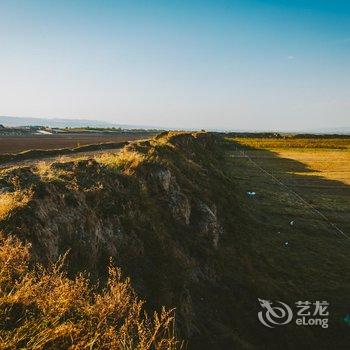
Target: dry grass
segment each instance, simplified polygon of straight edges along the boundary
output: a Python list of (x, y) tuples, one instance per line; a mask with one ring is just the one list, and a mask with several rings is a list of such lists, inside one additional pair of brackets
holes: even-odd
[(131, 287), (129, 279), (122, 279), (120, 270), (111, 265), (109, 269), (109, 278), (107, 287), (99, 292), (93, 287), (85, 276), (80, 274), (74, 280), (68, 279), (62, 269), (63, 259), (48, 269), (41, 267), (30, 269), (30, 261), (29, 246), (22, 245), (17, 239), (11, 237), (6, 238), (1, 234), (0, 239), (0, 348), (4, 350), (21, 349), (109, 349), (141, 350), (148, 349), (180, 349), (183, 345), (174, 337), (174, 323), (173, 312), (163, 309), (160, 314), (155, 313), (152, 318), (143, 312), (143, 301), (139, 300)]
[(36, 164), (35, 170), (36, 172), (42, 179), (49, 180), (49, 181), (54, 179), (57, 177), (55, 173), (53, 171), (49, 162), (42, 161)]
[(0, 220), (4, 219), (7, 216), (14, 210), (21, 207), (25, 206), (30, 200), (32, 196), (32, 195), (31, 191), (21, 191), (17, 190), (19, 191), (1, 193), (0, 196)]
[[(302, 175), (317, 176), (321, 176), (327, 179), (340, 181), (348, 185), (350, 184), (350, 138), (326, 139), (316, 138), (300, 139), (288, 138), (284, 139), (254, 138), (236, 138), (235, 141), (243, 145), (255, 148), (258, 151), (250, 151), (257, 157), (260, 149), (270, 150), (282, 158), (298, 161), (306, 166), (310, 170), (307, 172), (303, 172)], [(292, 173), (299, 174), (297, 171)]]
[[(72, 173), (64, 169), (60, 168), (56, 168), (52, 167), (52, 162), (48, 161), (41, 161), (36, 164), (34, 169), (34, 173), (40, 176), (41, 180), (50, 182), (51, 181), (59, 181), (62, 179), (70, 177)], [(77, 161), (84, 158), (62, 157), (60, 157), (58, 161), (60, 163), (70, 162), (73, 160)]]
[[(245, 138), (247, 139), (239, 139), (239, 143), (254, 148), (245, 150), (251, 158), (264, 169), (276, 177), (291, 189), (296, 192), (315, 208), (321, 212), (346, 233), (350, 232), (349, 220), (350, 216), (349, 188), (350, 182), (350, 150), (348, 146), (350, 142), (349, 138), (337, 139), (256, 139)], [(248, 168), (247, 159), (239, 158), (241, 150), (236, 150), (233, 154), (236, 169), (240, 169), (243, 176), (249, 172), (252, 180), (248, 186), (252, 188), (259, 188), (261, 192), (266, 191), (264, 202), (271, 217), (271, 211), (285, 213), (287, 209), (296, 217), (310, 215), (310, 220), (314, 220), (315, 216), (310, 212), (310, 208), (305, 206), (293, 196), (296, 205), (289, 203), (285, 196), (288, 191), (284, 188), (277, 187), (269, 190), (264, 174), (256, 168)], [(277, 199), (274, 193), (279, 193)], [(267, 201), (268, 196), (272, 201)], [(301, 142), (305, 147), (301, 148)]]
[(136, 168), (145, 160), (145, 156), (139, 153), (125, 149), (118, 153), (105, 153), (95, 158), (99, 163), (103, 164), (115, 169), (127, 169), (131, 170)]
[[(314, 153), (311, 149), (307, 152), (301, 152), (297, 150), (279, 149), (275, 152), (281, 157), (298, 161), (306, 165), (311, 170), (307, 173), (303, 173), (303, 175), (316, 176), (321, 176), (327, 179), (340, 181), (350, 186), (350, 150), (318, 150)], [(296, 171), (295, 174), (299, 174)]]
[(254, 148), (265, 149), (286, 148), (290, 149), (291, 148), (310, 149), (311, 148), (318, 149), (322, 148), (333, 149), (350, 149), (350, 138), (337, 138), (333, 139), (323, 138), (272, 138), (235, 138), (231, 139), (243, 145), (249, 146)]

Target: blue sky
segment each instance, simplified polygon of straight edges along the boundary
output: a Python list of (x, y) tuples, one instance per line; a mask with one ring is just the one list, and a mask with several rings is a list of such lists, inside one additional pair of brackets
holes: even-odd
[(166, 127), (237, 129), (254, 130), (305, 130), (333, 126), (350, 126), (350, 1), (325, 0), (203, 1), (79, 1), (1, 0), (0, 5), (0, 115), (97, 119), (126, 124), (151, 125)]

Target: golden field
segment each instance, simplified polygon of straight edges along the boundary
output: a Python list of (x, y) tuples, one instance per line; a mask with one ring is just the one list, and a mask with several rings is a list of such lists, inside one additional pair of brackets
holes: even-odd
[[(237, 150), (231, 154), (231, 161), (235, 167), (243, 175), (250, 174), (244, 183), (251, 188), (260, 188), (266, 196), (264, 202), (268, 215), (276, 214), (283, 215), (287, 211), (297, 218), (301, 216), (331, 225), (331, 223), (335, 224), (346, 233), (350, 231), (350, 138), (331, 139), (305, 138), (301, 139), (295, 138), (278, 139), (270, 138), (236, 138), (230, 140), (237, 144)], [(328, 219), (326, 221), (315, 210), (318, 211)], [(267, 171), (271, 176), (263, 173), (261, 169)], [(280, 180), (284, 187), (276, 182)], [(298, 194), (304, 201), (297, 197)]]
[[(279, 157), (297, 161), (302, 163), (308, 168), (308, 172), (303, 172), (303, 175), (308, 175), (321, 176), (327, 179), (342, 181), (345, 184), (350, 185), (350, 138), (330, 139), (320, 139), (316, 138), (304, 139), (275, 139), (265, 138), (261, 139), (255, 138), (236, 138), (235, 141), (243, 145), (251, 147), (257, 150), (269, 150)], [(293, 172), (298, 174), (298, 171)]]

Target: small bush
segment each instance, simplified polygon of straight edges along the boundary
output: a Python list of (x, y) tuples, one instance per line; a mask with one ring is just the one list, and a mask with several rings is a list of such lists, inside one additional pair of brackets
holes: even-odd
[[(35, 165), (34, 172), (38, 175), (39, 175), (42, 181), (53, 182), (57, 182), (62, 181), (62, 179), (68, 178), (72, 175), (71, 172), (66, 170), (67, 169), (53, 167), (51, 163), (49, 162), (42, 161)], [(64, 164), (65, 161), (69, 161), (69, 158), (65, 158), (61, 157), (59, 161), (60, 161), (59, 164)], [(74, 159), (77, 160), (79, 159)]]
[(41, 266), (30, 268), (30, 262), (29, 245), (23, 245), (16, 238), (0, 235), (0, 348), (4, 350), (17, 349), (69, 349), (73, 350), (84, 349), (131, 349), (142, 350), (146, 349), (165, 350), (180, 349), (183, 345), (174, 337), (174, 318), (172, 310), (168, 311), (163, 308), (161, 312), (150, 317), (143, 311), (143, 301), (138, 299), (130, 284), (130, 279), (122, 279), (120, 270), (110, 265), (109, 270), (109, 277), (107, 287), (101, 291), (91, 285), (87, 277), (81, 274), (73, 280), (68, 278), (62, 268), (64, 258), (47, 269)]
[(14, 210), (21, 207), (25, 206), (30, 200), (32, 196), (32, 195), (31, 191), (21, 191), (17, 190), (19, 191), (2, 193), (0, 195), (0, 220), (5, 218), (8, 215)]
[(99, 162), (110, 167), (118, 170), (129, 169), (135, 169), (145, 160), (145, 156), (139, 153), (123, 149), (122, 151), (116, 154), (112, 154), (108, 153), (104, 154), (97, 158), (98, 162)]

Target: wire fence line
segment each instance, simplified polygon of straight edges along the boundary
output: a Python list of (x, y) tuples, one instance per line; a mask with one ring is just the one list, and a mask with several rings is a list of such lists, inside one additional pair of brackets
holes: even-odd
[(346, 239), (350, 240), (350, 236), (347, 234), (342, 230), (333, 222), (325, 215), (311, 204), (305, 200), (302, 196), (288, 186), (269, 172), (263, 168), (248, 155), (245, 151), (246, 150), (240, 150), (242, 158), (246, 158), (255, 166), (261, 171), (270, 177), (278, 184), (286, 189), (287, 191), (295, 196), (304, 204), (315, 214), (319, 216), (333, 228), (336, 232), (336, 234), (339, 234), (346, 238)]

